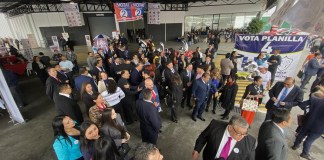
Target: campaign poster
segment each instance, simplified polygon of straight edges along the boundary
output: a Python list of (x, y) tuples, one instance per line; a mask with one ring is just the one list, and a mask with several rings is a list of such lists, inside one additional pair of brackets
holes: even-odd
[(132, 13), (132, 16), (133, 20), (138, 20), (143, 18), (143, 14), (145, 9), (145, 3), (132, 3), (131, 9)]
[(57, 36), (52, 36), (53, 45), (59, 46), (59, 42)]
[(114, 7), (116, 16), (118, 22), (121, 22), (132, 21), (133, 19), (131, 8), (132, 4), (130, 2), (128, 3), (114, 3)]
[(240, 59), (241, 61), (238, 60), (238, 70), (243, 70), (244, 63), (250, 61), (254, 61), (258, 54), (262, 52), (266, 52), (268, 54), (272, 54), (274, 49), (279, 49), (282, 60), (281, 64), (278, 68), (276, 75), (276, 80), (283, 80), (287, 77), (295, 77), (298, 69), (297, 66), (304, 49), (307, 39), (307, 35), (271, 35), (273, 36), (267, 35), (235, 35), (235, 50), (240, 54), (244, 55), (244, 57)]

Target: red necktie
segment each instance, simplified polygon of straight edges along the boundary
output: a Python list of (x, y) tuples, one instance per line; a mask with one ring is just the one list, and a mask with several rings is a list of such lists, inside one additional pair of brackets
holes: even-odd
[(156, 98), (156, 95), (154, 91), (154, 90), (151, 91), (152, 95), (152, 97), (155, 101)]
[(223, 148), (219, 158), (222, 157), (226, 160), (228, 158), (229, 154), (230, 148), (232, 137), (228, 137), (228, 140)]

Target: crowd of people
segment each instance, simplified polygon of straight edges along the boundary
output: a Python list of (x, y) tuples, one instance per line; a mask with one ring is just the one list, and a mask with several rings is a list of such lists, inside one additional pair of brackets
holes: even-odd
[[(212, 105), (212, 113), (216, 115), (216, 108), (219, 104), (224, 110), (221, 120), (213, 120), (197, 139), (193, 154), (193, 159), (198, 159), (200, 153), (204, 146), (203, 159), (276, 159), (280, 160), (287, 159), (287, 145), (283, 137), (284, 128), (291, 125), (290, 109), (295, 106), (299, 106), (303, 109), (309, 108), (304, 125), (297, 130), (297, 137), (293, 149), (298, 148), (306, 136), (302, 157), (310, 157), (309, 152), (311, 144), (323, 133), (324, 129), (319, 121), (322, 117), (316, 114), (324, 112), (320, 107), (324, 93), (324, 80), (322, 75), (313, 86), (309, 101), (303, 101), (303, 90), (295, 84), (295, 78), (287, 77), (284, 82), (278, 82), (274, 84), (276, 71), (281, 62), (280, 50), (276, 49), (271, 56), (263, 52), (254, 60), (258, 65), (259, 73), (253, 77), (252, 83), (246, 87), (242, 99), (254, 99), (260, 105), (267, 93), (270, 98), (266, 103), (267, 112), (265, 120), (260, 129), (258, 141), (248, 134), (248, 129), (252, 126), (256, 112), (243, 110), (240, 116), (229, 116), (235, 105), (235, 98), (238, 92), (237, 75), (237, 59), (241, 57), (236, 51), (227, 54), (222, 60), (219, 68), (215, 66), (214, 62), (219, 43), (219, 37), (214, 35), (209, 38), (209, 45), (204, 54), (198, 46), (191, 60), (180, 51), (172, 49), (157, 50), (152, 41), (148, 40), (146, 48), (140, 46), (136, 52), (129, 52), (127, 44), (117, 43), (110, 44), (109, 50), (97, 49), (97, 53), (88, 52), (87, 66), (79, 66), (76, 54), (68, 46), (65, 54), (55, 52), (52, 58), (56, 64), (52, 65), (48, 62), (52, 59), (40, 52), (33, 60), (33, 69), (46, 88), (46, 93), (56, 106), (57, 114), (52, 123), (55, 139), (53, 146), (58, 159), (133, 159), (137, 160), (160, 159), (164, 158), (156, 147), (158, 138), (162, 125), (160, 114), (165, 106), (170, 107), (169, 119), (176, 124), (181, 120), (178, 112), (179, 107), (192, 109), (191, 118), (195, 123), (198, 119), (205, 121), (204, 112), (208, 112)], [(132, 138), (126, 127), (138, 120), (140, 124), (142, 143), (136, 148), (134, 157), (129, 157), (130, 147), (128, 143)], [(320, 54), (316, 52), (314, 57), (307, 62), (308, 66), (313, 66)], [(85, 104), (85, 118), (77, 101), (79, 98)], [(281, 143), (269, 144), (273, 140)], [(282, 148), (280, 152), (272, 148)], [(309, 127), (315, 123), (318, 127)], [(222, 121), (230, 119), (229, 123)], [(310, 76), (306, 74), (306, 80)]]

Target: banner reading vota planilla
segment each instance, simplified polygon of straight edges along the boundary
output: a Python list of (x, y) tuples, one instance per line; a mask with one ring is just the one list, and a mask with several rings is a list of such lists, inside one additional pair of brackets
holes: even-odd
[(276, 75), (276, 80), (283, 80), (287, 77), (295, 77), (296, 73), (299, 68), (297, 67), (300, 59), (300, 57), (303, 52), (307, 39), (307, 35), (248, 35), (241, 35), (239, 34), (235, 36), (235, 50), (240, 54), (244, 55), (244, 57), (238, 60), (238, 70), (242, 71), (244, 66), (247, 62), (255, 60), (259, 53), (264, 52), (271, 55), (275, 49), (279, 49), (282, 60), (281, 64), (278, 68)]
[(133, 5), (129, 2), (130, 3), (114, 3), (114, 8), (117, 20), (119, 22), (133, 21), (132, 11), (131, 10), (131, 5)]

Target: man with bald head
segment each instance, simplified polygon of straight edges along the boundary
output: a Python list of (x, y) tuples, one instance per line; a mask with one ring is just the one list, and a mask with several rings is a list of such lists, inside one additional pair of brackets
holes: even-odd
[[(157, 88), (154, 84), (152, 80), (153, 79), (147, 78), (149, 79), (145, 79), (144, 84), (144, 89), (148, 89), (151, 90), (152, 97), (151, 100), (156, 108), (157, 108), (158, 112), (162, 112), (161, 111), (160, 101)], [(139, 96), (139, 99), (143, 99), (143, 91), (142, 91)]]
[(291, 77), (287, 77), (284, 81), (285, 82), (278, 82), (270, 89), (269, 94), (270, 98), (268, 102), (266, 104), (267, 112), (265, 120), (270, 120), (272, 116), (273, 112), (276, 108), (285, 108), (289, 110), (289, 112), (292, 108), (292, 107), (296, 106), (301, 102), (303, 101), (303, 92), (299, 87), (295, 85), (295, 79)]

